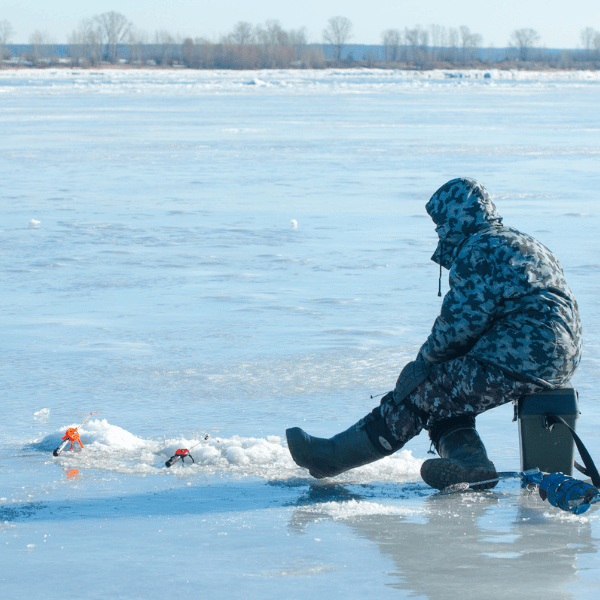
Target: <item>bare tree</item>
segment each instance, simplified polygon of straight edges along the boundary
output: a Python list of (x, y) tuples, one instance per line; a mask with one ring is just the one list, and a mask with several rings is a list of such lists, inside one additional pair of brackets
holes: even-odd
[(456, 61), (457, 57), (458, 48), (459, 42), (459, 31), (455, 28), (450, 28), (448, 36), (448, 59), (452, 62)]
[(388, 29), (382, 33), (382, 41), (385, 51), (385, 60), (393, 62), (398, 62), (400, 55), (400, 48), (402, 40), (402, 33), (397, 29)]
[(5, 20), (0, 21), (0, 44), (5, 45), (9, 43), (11, 39), (14, 34), (14, 30), (12, 26), (9, 21)]
[(446, 31), (444, 27), (438, 25), (432, 24), (429, 26), (430, 42), (430, 51), (431, 57), (433, 61), (437, 61), (439, 58), (441, 49), (444, 45), (446, 36)]
[(149, 35), (146, 31), (131, 27), (129, 33), (127, 42), (128, 46), (128, 59), (130, 63), (144, 63), (147, 58), (147, 54), (145, 48), (148, 44)]
[(192, 39), (188, 37), (183, 41), (181, 49), (181, 55), (182, 61), (185, 66), (189, 68), (194, 68), (197, 64), (196, 56), (195, 47), (194, 43)]
[(195, 61), (198, 68), (213, 68), (215, 64), (217, 51), (216, 53), (217, 45), (208, 39), (198, 37), (194, 39)]
[(587, 28), (580, 30), (580, 38), (582, 43), (582, 47), (586, 50), (590, 50), (592, 47), (592, 43), (595, 32), (595, 29), (591, 27), (587, 27)]
[(233, 31), (231, 35), (232, 40), (235, 44), (242, 45), (246, 45), (251, 44), (254, 40), (254, 29), (251, 23), (240, 21), (234, 27)]
[(528, 28), (524, 28), (513, 31), (509, 43), (511, 47), (517, 48), (519, 55), (519, 59), (522, 61), (526, 61), (530, 58), (531, 52), (539, 40), (539, 34), (534, 29)]
[(284, 31), (279, 22), (275, 20), (270, 20), (266, 22), (264, 27), (257, 27), (255, 33), (256, 39), (261, 46), (262, 62), (265, 67), (271, 68), (288, 66), (295, 56), (295, 52), (290, 42), (288, 33)]
[(420, 35), (420, 27), (416, 26), (418, 27), (410, 29), (406, 28), (405, 29), (404, 37), (407, 48), (408, 55), (406, 60), (416, 64), (418, 60), (418, 54)]
[(337, 16), (329, 19), (327, 28), (323, 32), (323, 38), (325, 42), (334, 46), (336, 59), (341, 60), (343, 49), (347, 42), (352, 36), (352, 22), (345, 17)]
[(97, 64), (101, 60), (102, 42), (102, 37), (98, 24), (92, 19), (84, 19), (79, 24), (76, 30), (72, 32), (68, 39), (69, 45), (69, 51), (72, 61), (78, 64), (84, 62), (93, 65)]
[(592, 58), (594, 47), (594, 42), (595, 36), (600, 35), (593, 27), (588, 27), (580, 31), (580, 36), (583, 48), (585, 51), (587, 61)]
[(171, 65), (174, 63), (176, 52), (176, 47), (177, 43), (175, 38), (166, 30), (155, 31), (154, 42), (154, 59), (157, 65)]
[(122, 14), (114, 11), (111, 11), (92, 17), (99, 27), (103, 38), (103, 42), (106, 46), (106, 59), (110, 62), (116, 62), (117, 56), (118, 46), (126, 41), (133, 24)]
[[(306, 30), (302, 28), (297, 30), (285, 31), (278, 20), (268, 20), (264, 24), (254, 27), (248, 22), (238, 22), (232, 32), (222, 37), (218, 44), (214, 44), (210, 51), (212, 64), (218, 68), (282, 68), (304, 64), (313, 63), (307, 47)], [(200, 57), (198, 63), (204, 65), (205, 61)], [(202, 47), (200, 54), (204, 58), (205, 54)]]
[(278, 20), (270, 20), (265, 23), (265, 26), (258, 26), (255, 31), (255, 35), (258, 42), (259, 43), (265, 46), (272, 47), (288, 45), (289, 41), (287, 33), (282, 28)]
[(417, 64), (422, 68), (426, 67), (430, 59), (429, 36), (429, 32), (423, 29), (420, 29), (419, 48), (419, 54)]
[(290, 30), (288, 33), (289, 42), (295, 51), (297, 60), (301, 61), (305, 61), (308, 55), (307, 48), (308, 45), (307, 40), (307, 35), (306, 28), (303, 27), (296, 30)]
[(36, 65), (42, 61), (46, 62), (50, 61), (54, 53), (55, 48), (54, 47), (55, 43), (48, 33), (36, 29), (29, 37), (29, 41), (31, 48), (30, 60)]
[(13, 28), (9, 21), (3, 19), (0, 23), (0, 61), (9, 56), (6, 46), (9, 42), (14, 34)]
[(476, 58), (476, 49), (480, 47), (482, 43), (482, 35), (471, 33), (470, 29), (466, 26), (461, 26), (459, 29), (461, 39), (463, 59), (464, 61), (473, 60)]
[(411, 29), (406, 28), (405, 31), (404, 37), (409, 55), (407, 56), (407, 60), (412, 62), (416, 66), (421, 68), (425, 67), (430, 59), (429, 52), (429, 33), (419, 25)]

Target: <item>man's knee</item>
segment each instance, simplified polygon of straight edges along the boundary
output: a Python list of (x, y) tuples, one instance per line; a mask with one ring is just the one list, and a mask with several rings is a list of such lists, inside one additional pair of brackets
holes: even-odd
[(403, 368), (398, 378), (393, 394), (393, 399), (396, 405), (400, 405), (414, 390), (426, 380), (430, 373), (431, 369), (430, 364), (423, 361), (416, 360), (409, 363)]

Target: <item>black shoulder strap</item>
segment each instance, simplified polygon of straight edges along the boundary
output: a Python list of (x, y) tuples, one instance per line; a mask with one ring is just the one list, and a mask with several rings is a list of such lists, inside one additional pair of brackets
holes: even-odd
[(589, 453), (581, 440), (570, 425), (561, 417), (553, 413), (547, 413), (548, 420), (549, 424), (560, 423), (564, 424), (570, 432), (586, 468), (584, 468), (576, 462), (574, 462), (576, 468), (581, 472), (591, 478), (592, 483), (596, 488), (600, 488), (600, 475)]

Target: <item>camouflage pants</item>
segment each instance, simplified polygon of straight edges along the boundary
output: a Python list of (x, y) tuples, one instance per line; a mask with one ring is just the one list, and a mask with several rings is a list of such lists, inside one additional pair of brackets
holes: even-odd
[(465, 356), (433, 366), (427, 379), (411, 392), (401, 404), (396, 405), (391, 397), (383, 400), (380, 409), (386, 424), (394, 438), (402, 445), (415, 436), (423, 429), (429, 430), (434, 424), (449, 418), (468, 415), (475, 416), (493, 408), (518, 399), (524, 395), (540, 392), (544, 389), (536, 384), (517, 381), (508, 377), (504, 372), (493, 366), (483, 364)]

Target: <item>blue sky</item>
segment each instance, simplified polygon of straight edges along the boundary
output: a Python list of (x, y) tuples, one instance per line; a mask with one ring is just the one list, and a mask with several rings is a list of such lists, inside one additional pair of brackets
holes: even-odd
[(600, 31), (600, 0), (501, 0), (497, 2), (482, 0), (410, 0), (304, 0), (288, 5), (280, 0), (175, 0), (91, 0), (84, 3), (79, 0), (3, 0), (0, 6), (0, 21), (8, 20), (14, 30), (13, 43), (27, 43), (31, 34), (37, 30), (48, 33), (55, 42), (65, 42), (81, 19), (112, 10), (122, 13), (138, 28), (152, 34), (158, 30), (165, 30), (174, 35), (215, 38), (229, 32), (239, 20), (259, 25), (270, 19), (278, 20), (285, 29), (306, 28), (311, 42), (322, 42), (322, 32), (331, 16), (342, 15), (353, 22), (353, 43), (380, 44), (382, 30), (390, 28), (402, 29), (417, 25), (426, 26), (433, 24), (451, 27), (468, 26), (472, 33), (480, 33), (486, 46), (505, 47), (513, 30), (526, 27), (535, 29), (540, 35), (540, 45), (550, 48), (574, 48), (580, 46), (580, 31), (588, 26)]

